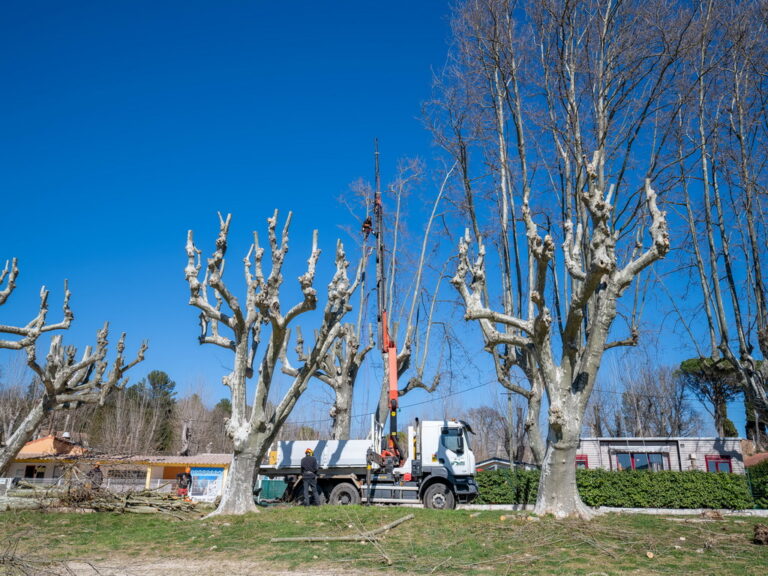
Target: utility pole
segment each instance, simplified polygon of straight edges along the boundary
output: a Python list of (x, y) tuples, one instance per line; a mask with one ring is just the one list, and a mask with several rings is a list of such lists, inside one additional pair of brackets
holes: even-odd
[(512, 392), (503, 393), (507, 396), (507, 412), (508, 424), (507, 428), (508, 442), (508, 447), (509, 465), (511, 471), (514, 467), (514, 448), (516, 444), (515, 433), (515, 428), (513, 422), (513, 411)]

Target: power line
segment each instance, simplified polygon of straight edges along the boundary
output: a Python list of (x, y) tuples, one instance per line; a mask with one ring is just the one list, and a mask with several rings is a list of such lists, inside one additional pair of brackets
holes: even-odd
[[(484, 383), (451, 393), (443, 395), (439, 397), (426, 400), (405, 405), (401, 405), (401, 409), (405, 408), (409, 408), (439, 401), (451, 397), (458, 396), (471, 391), (487, 386), (496, 382), (495, 380)], [(316, 420), (294, 421), (289, 421), (295, 425), (306, 425), (327, 423), (327, 419), (314, 419)], [(376, 412), (369, 412), (353, 416), (357, 419), (361, 419), (372, 416)]]

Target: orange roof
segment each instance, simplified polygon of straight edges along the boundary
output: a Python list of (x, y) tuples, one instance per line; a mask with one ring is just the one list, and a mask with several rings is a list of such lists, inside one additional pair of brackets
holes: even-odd
[(763, 453), (758, 453), (751, 456), (744, 457), (744, 463), (745, 467), (751, 467), (756, 465), (768, 459), (768, 452), (761, 452)]
[(82, 446), (63, 438), (57, 437), (53, 435), (49, 435), (29, 442), (18, 452), (17, 459), (32, 458), (44, 456), (53, 456), (64, 455), (79, 456), (84, 454), (85, 450)]

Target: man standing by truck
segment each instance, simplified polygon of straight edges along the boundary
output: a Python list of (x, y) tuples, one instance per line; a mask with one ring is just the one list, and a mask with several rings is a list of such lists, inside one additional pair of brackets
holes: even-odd
[(313, 455), (313, 451), (309, 448), (307, 448), (300, 464), (302, 479), (304, 500), (303, 505), (310, 506), (310, 490), (311, 492), (311, 498), (314, 499), (315, 505), (320, 505), (320, 500), (317, 493), (317, 480), (318, 466), (316, 458)]

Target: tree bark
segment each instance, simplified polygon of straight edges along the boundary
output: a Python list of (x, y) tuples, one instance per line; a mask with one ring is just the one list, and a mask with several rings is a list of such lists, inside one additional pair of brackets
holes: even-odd
[[(557, 518), (575, 516), (585, 519), (590, 519), (594, 515), (589, 508), (582, 502), (576, 486), (576, 471), (575, 458), (578, 446), (578, 434), (575, 434), (575, 444), (571, 433), (570, 438), (548, 443), (547, 450), (542, 465), (536, 505), (534, 510), (536, 514), (552, 514)], [(556, 433), (550, 428), (550, 436)]]
[(254, 476), (259, 473), (257, 465), (260, 461), (259, 455), (251, 451), (242, 451), (234, 450), (232, 460), (225, 484), (223, 488), (221, 501), (214, 514), (219, 515), (240, 515), (252, 512), (259, 512), (254, 502), (253, 491)]

